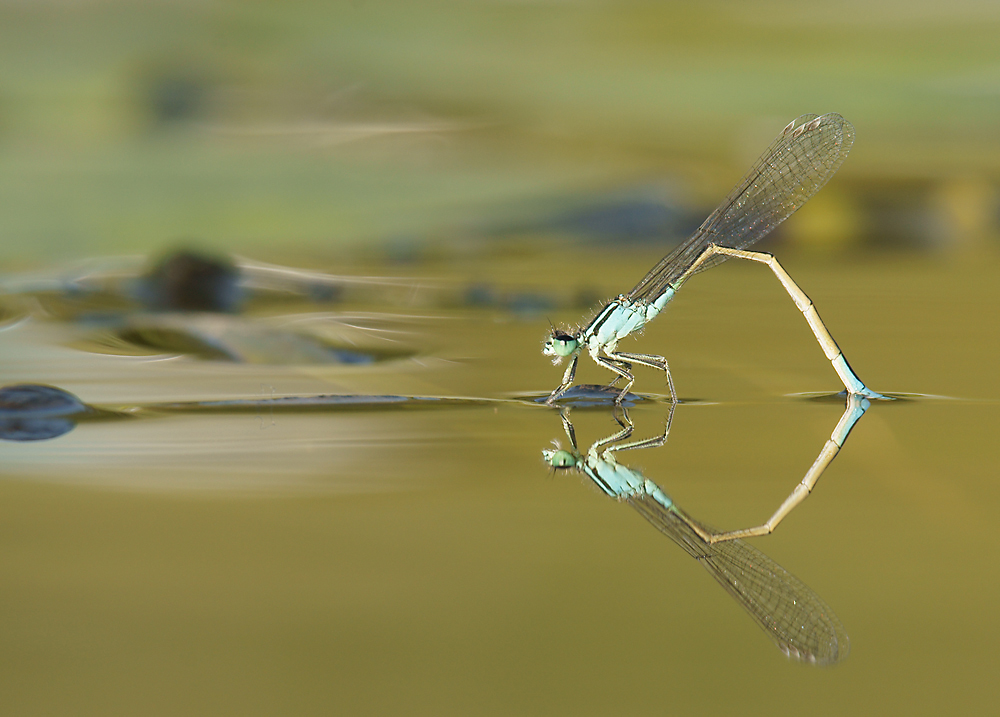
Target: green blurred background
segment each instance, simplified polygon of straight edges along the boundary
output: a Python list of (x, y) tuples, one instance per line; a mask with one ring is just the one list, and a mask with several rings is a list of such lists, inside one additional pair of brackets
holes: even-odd
[(291, 250), (343, 257), (347, 247), (424, 247), (523, 220), (571, 200), (630, 190), (703, 217), (786, 122), (804, 112), (840, 112), (858, 128), (855, 149), (832, 187), (819, 195), (785, 233), (788, 239), (822, 248), (864, 242), (876, 246), (959, 248), (991, 246), (998, 234), (1000, 157), (1000, 4), (983, 0), (892, 2), (509, 2), (195, 2), (65, 1), (7, 2), (0, 6), (0, 259), (6, 266), (106, 253), (147, 252), (184, 238), (229, 251), (279, 258)]

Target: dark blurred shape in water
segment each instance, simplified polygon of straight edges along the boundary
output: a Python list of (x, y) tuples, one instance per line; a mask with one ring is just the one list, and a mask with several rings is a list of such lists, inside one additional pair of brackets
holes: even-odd
[(0, 388), (0, 417), (5, 418), (24, 416), (40, 417), (73, 415), (87, 411), (87, 406), (74, 395), (56, 387), (36, 384), (19, 384)]
[(865, 227), (865, 240), (870, 246), (885, 249), (923, 250), (946, 247), (949, 242), (949, 230), (947, 218), (930, 200), (930, 189), (926, 187), (908, 186), (889, 186), (863, 194), (860, 204)]
[(206, 360), (254, 364), (290, 365), (331, 365), (338, 364), (363, 365), (410, 356), (414, 352), (394, 344), (389, 348), (363, 348), (338, 345), (335, 337), (310, 332), (308, 328), (296, 329), (274, 325), (250, 318), (188, 314), (137, 314), (126, 319), (125, 323), (111, 334), (114, 340), (103, 344), (98, 334), (87, 344), (77, 344), (77, 347), (102, 352), (131, 354), (128, 350), (120, 352), (118, 342), (156, 353), (176, 354)]
[(418, 236), (408, 235), (397, 235), (389, 238), (382, 242), (382, 260), (386, 263), (392, 265), (407, 265), (416, 264), (425, 258), (426, 248), (422, 239)]
[(672, 198), (668, 190), (658, 184), (600, 194), (582, 195), (558, 201), (559, 208), (543, 210), (530, 219), (499, 226), (489, 233), (500, 236), (521, 234), (554, 233), (568, 236), (574, 240), (592, 242), (614, 241), (639, 242), (662, 242), (667, 247), (692, 233), (704, 218), (702, 210), (695, 210)]
[[(621, 391), (609, 385), (585, 384), (579, 384), (573, 386), (558, 398), (558, 405), (571, 408), (592, 407), (601, 406), (606, 407), (613, 406)], [(627, 407), (632, 407), (641, 402), (652, 401), (656, 399), (637, 394), (628, 391), (620, 405)], [(544, 394), (539, 396), (533, 396), (529, 399), (538, 404), (546, 404), (550, 394)]]
[(5, 303), (0, 303), (0, 327), (18, 320), (24, 315), (24, 311), (15, 305), (9, 305)]
[(230, 349), (222, 342), (214, 338), (178, 327), (141, 325), (125, 327), (115, 334), (127, 345), (144, 349), (148, 349), (155, 353), (167, 353), (194, 357), (206, 360), (241, 361), (238, 353)]
[(137, 291), (140, 299), (151, 309), (162, 311), (201, 311), (234, 313), (240, 310), (244, 297), (244, 292), (240, 282), (240, 271), (230, 258), (212, 255), (187, 249), (170, 252), (154, 265), (142, 279)]
[(591, 240), (612, 239), (637, 242), (652, 241), (678, 240), (694, 231), (699, 224), (695, 214), (665, 200), (640, 197), (625, 197), (619, 200), (611, 199), (596, 202), (588, 206), (556, 215), (551, 220), (551, 227)]
[(901, 178), (875, 183), (861, 183), (854, 190), (856, 209), (859, 218), (858, 237), (863, 243), (878, 249), (909, 251), (938, 251), (986, 247), (1000, 236), (1000, 187), (989, 178), (973, 175), (950, 178)]
[(91, 410), (74, 395), (56, 387), (34, 384), (20, 384), (0, 388), (0, 439), (22, 442), (51, 439), (69, 432), (76, 424), (73, 418)]
[(482, 283), (476, 283), (469, 286), (465, 291), (464, 300), (465, 305), (471, 307), (489, 307), (496, 306), (500, 300), (494, 286), (490, 284)]
[(72, 394), (56, 387), (37, 384), (20, 384), (0, 388), (0, 439), (21, 442), (48, 440), (68, 433), (82, 420), (113, 420), (161, 417), (165, 412), (190, 414), (219, 413), (256, 413), (263, 409), (288, 413), (301, 413), (406, 409), (415, 408), (444, 408), (483, 406), (487, 399), (381, 394), (359, 394), (288, 396), (260, 399), (227, 399), (140, 404), (110, 408), (87, 405)]
[(491, 284), (482, 282), (469, 285), (464, 294), (462, 301), (465, 306), (475, 308), (489, 308), (498, 309), (512, 314), (517, 317), (524, 317), (533, 318), (558, 307), (558, 302), (551, 296), (537, 291), (523, 290), (515, 290), (501, 291)]
[(385, 297), (398, 302), (400, 296), (413, 297), (413, 283), (403, 280), (339, 276), (186, 249), (179, 249), (165, 254), (155, 264), (149, 265), (139, 256), (97, 257), (70, 266), (58, 267), (25, 274), (0, 275), (0, 324), (18, 318), (27, 311), (67, 321), (105, 321), (142, 311), (166, 312), (237, 313), (264, 307), (271, 314), (276, 305), (311, 303), (326, 305), (340, 301), (347, 285), (366, 297)]
[(363, 365), (412, 356), (416, 350), (401, 344), (399, 333), (404, 332), (399, 315), (368, 311), (352, 314), (316, 313), (317, 304), (324, 308), (340, 299), (346, 290), (358, 301), (380, 300), (395, 305), (413, 301), (419, 285), (408, 279), (338, 276), (184, 249), (171, 252), (143, 272), (138, 257), (95, 259), (80, 266), (21, 275), (0, 276), (0, 323), (10, 323), (25, 315), (70, 323), (89, 332), (69, 336), (68, 345), (92, 353), (129, 356), (172, 354), (207, 360), (280, 365)]
[(522, 291), (513, 293), (510, 297), (506, 305), (507, 310), (517, 315), (526, 316), (535, 316), (552, 309), (556, 308), (556, 302), (550, 297), (537, 292)]
[(0, 439), (18, 442), (23, 442), (47, 440), (66, 434), (76, 426), (76, 422), (71, 419), (61, 418), (14, 418), (10, 419), (0, 418)]
[(198, 119), (204, 114), (208, 92), (205, 81), (201, 73), (189, 70), (176, 69), (150, 71), (140, 79), (139, 98), (144, 110), (155, 125), (162, 126), (176, 125)]

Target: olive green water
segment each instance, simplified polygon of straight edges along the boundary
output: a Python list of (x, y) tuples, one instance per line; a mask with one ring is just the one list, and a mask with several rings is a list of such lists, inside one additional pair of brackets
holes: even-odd
[[(566, 445), (558, 412), (520, 398), (552, 389), (561, 373), (538, 353), (547, 323), (494, 309), (400, 308), (385, 319), (417, 354), (368, 366), (282, 367), (82, 351), (71, 324), (34, 319), (10, 324), (0, 335), (3, 381), (55, 384), (103, 408), (129, 410), (154, 403), (322, 394), (386, 394), (490, 399), (465, 405), (316, 410), (161, 411), (139, 417), (87, 422), (54, 440), (0, 443), (0, 607), (0, 656), (7, 713), (146, 714), (655, 714), (689, 711), (760, 714), (978, 711), (993, 705), (1000, 599), (996, 428), (1000, 385), (993, 369), (999, 341), (988, 307), (1000, 300), (996, 258), (969, 264), (877, 255), (851, 263), (787, 261), (788, 268), (811, 295), (856, 370), (876, 390), (925, 395), (871, 406), (814, 492), (772, 535), (753, 543), (817, 592), (838, 613), (851, 638), (851, 655), (831, 670), (790, 663), (695, 561), (623, 505), (607, 498), (576, 473), (550, 473), (539, 453), (555, 439)], [(717, 527), (734, 528), (762, 522), (801, 478), (841, 417), (842, 405), (795, 394), (837, 392), (838, 381), (794, 307), (766, 269), (729, 263), (693, 280), (634, 346), (669, 355), (681, 399), (666, 446), (618, 454), (619, 462), (643, 471), (691, 515)], [(568, 265), (608, 294), (645, 270), (647, 256), (614, 258), (579, 252)], [(572, 411), (581, 448), (618, 429), (608, 407)], [(639, 438), (662, 432), (668, 405), (653, 402), (629, 410)], [(491, 270), (533, 279), (535, 259), (491, 261)], [(662, 377), (640, 369), (638, 391), (663, 394)], [(585, 363), (579, 380), (603, 382), (605, 372)], [(579, 309), (557, 309), (553, 320), (581, 318)]]
[[(238, 3), (59, 2), (0, 3), (0, 388), (23, 383), (55, 385), (101, 411), (69, 420), (0, 422), (35, 442), (0, 439), (0, 715), (319, 715), (976, 714), (996, 711), (1000, 590), (998, 306), (1000, 295), (999, 9), (979, 0), (883, 2), (468, 2), (464, 0)], [(692, 557), (576, 472), (551, 472), (540, 451), (568, 441), (558, 412), (530, 400), (555, 388), (562, 372), (539, 353), (550, 324), (583, 320), (596, 303), (628, 288), (712, 209), (782, 127), (800, 113), (837, 111), (855, 125), (858, 140), (841, 171), (768, 245), (814, 301), (852, 365), (870, 386), (908, 399), (871, 405), (809, 499), (755, 546), (808, 585), (842, 620), (851, 654), (828, 670), (790, 662)], [(841, 418), (843, 403), (813, 398), (842, 388), (799, 314), (765, 268), (729, 263), (692, 279), (657, 321), (622, 347), (668, 356), (681, 398), (666, 446), (618, 453), (696, 519), (721, 529), (763, 522), (808, 470)], [(181, 243), (314, 271), (392, 279), (351, 283), (342, 296), (271, 293), (234, 315), (153, 315), (122, 295), (147, 258)], [(635, 392), (660, 398), (630, 407), (636, 439), (661, 434), (669, 412), (662, 376), (639, 368)], [(581, 450), (619, 429), (608, 406), (571, 411)], [(598, 384), (609, 377), (585, 359), (577, 379)], [(108, 293), (80, 291), (104, 275)], [(306, 406), (280, 399), (335, 396)]]

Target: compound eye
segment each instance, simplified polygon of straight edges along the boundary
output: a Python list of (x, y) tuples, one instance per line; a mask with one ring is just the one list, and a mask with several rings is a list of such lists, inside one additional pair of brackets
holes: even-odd
[(563, 469), (572, 467), (577, 463), (573, 454), (565, 450), (559, 449), (546, 453), (545, 457), (550, 466), (557, 469)]
[(574, 336), (564, 332), (556, 332), (549, 340), (552, 350), (556, 355), (565, 357), (571, 355), (579, 348), (579, 340)]

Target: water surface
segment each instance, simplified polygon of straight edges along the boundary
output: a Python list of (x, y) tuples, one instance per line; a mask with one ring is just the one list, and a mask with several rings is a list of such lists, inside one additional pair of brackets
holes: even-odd
[[(647, 268), (647, 256), (611, 257), (581, 252), (563, 269), (572, 285), (551, 287), (544, 270), (556, 257), (494, 257), (476, 271), (498, 278), (493, 295), (544, 297), (547, 308), (518, 311), (511, 302), (467, 300), (468, 266), (410, 267), (419, 292), (326, 306), (285, 304), (232, 318), (289, 328), (308, 312), (330, 326), (364, 324), (375, 339), (350, 338), (356, 351), (391, 341), (399, 352), (368, 362), (238, 362), (147, 350), (131, 352), (103, 341), (118, 320), (84, 321), (12, 309), (0, 335), (3, 382), (57, 385), (98, 410), (50, 440), (0, 441), (3, 669), (10, 712), (197, 713), (657, 714), (676, 711), (842, 714), (849, 711), (932, 713), (993, 704), (999, 597), (995, 434), (1000, 386), (993, 369), (1000, 341), (985, 309), (1000, 300), (995, 259), (941, 266), (928, 259), (868, 256), (849, 264), (790, 258), (785, 265), (809, 293), (858, 374), (876, 390), (912, 395), (870, 407), (810, 498), (756, 547), (811, 587), (838, 615), (851, 638), (851, 655), (829, 670), (790, 662), (686, 553), (576, 473), (550, 472), (540, 451), (566, 439), (558, 412), (531, 400), (556, 386), (562, 372), (539, 354), (547, 320), (575, 322), (586, 314), (573, 297), (579, 292), (613, 296)], [(618, 453), (618, 460), (652, 480), (696, 519), (726, 530), (763, 522), (805, 474), (841, 416), (840, 386), (796, 309), (764, 268), (730, 264), (694, 279), (633, 346), (669, 356), (681, 399), (666, 446)], [(669, 412), (662, 377), (639, 368), (635, 391), (648, 397), (628, 410), (638, 439), (662, 433)], [(581, 448), (618, 430), (609, 407), (571, 411)], [(605, 372), (585, 361), (578, 380), (604, 382)], [(334, 396), (299, 406), (281, 398)]]

